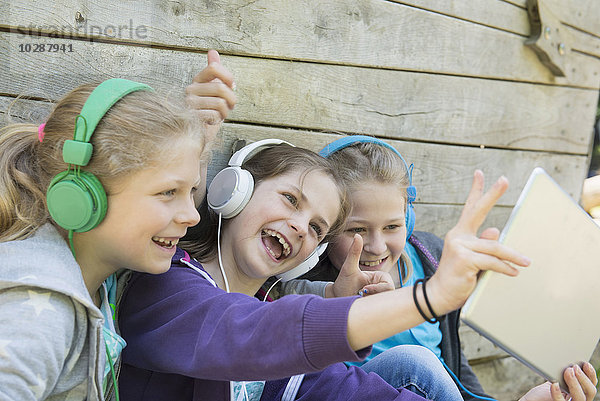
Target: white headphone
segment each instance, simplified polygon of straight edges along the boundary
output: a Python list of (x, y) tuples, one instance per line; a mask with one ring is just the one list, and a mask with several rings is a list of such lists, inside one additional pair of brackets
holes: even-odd
[[(216, 213), (227, 219), (232, 218), (241, 212), (251, 198), (254, 187), (254, 180), (250, 172), (241, 167), (244, 162), (265, 148), (281, 144), (293, 145), (286, 141), (278, 139), (264, 139), (250, 144), (235, 152), (230, 159), (227, 167), (216, 174), (208, 188), (207, 197), (208, 206)], [(277, 276), (281, 281), (285, 282), (295, 278), (307, 272), (315, 266), (319, 260), (319, 256), (325, 251), (327, 243), (319, 245), (306, 260), (294, 268)]]
[(250, 199), (254, 188), (254, 180), (250, 172), (241, 168), (243, 163), (264, 148), (270, 147), (281, 144), (293, 145), (285, 141), (277, 139), (264, 139), (250, 144), (235, 152), (230, 159), (227, 167), (219, 172), (213, 179), (208, 189), (207, 197), (208, 205), (215, 213), (220, 214), (226, 219), (233, 218), (242, 211)]
[(322, 243), (309, 255), (307, 259), (297, 266), (290, 270), (277, 275), (276, 276), (280, 281), (285, 282), (296, 278), (306, 273), (314, 267), (319, 262), (319, 258), (322, 253), (326, 250), (328, 243)]

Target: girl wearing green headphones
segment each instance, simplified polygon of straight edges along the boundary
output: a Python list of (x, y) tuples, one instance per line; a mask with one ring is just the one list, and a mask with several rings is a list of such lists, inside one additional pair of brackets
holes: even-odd
[[(199, 219), (193, 198), (197, 190), (205, 187), (203, 169), (206, 144), (210, 139), (203, 118), (180, 102), (159, 95), (146, 85), (122, 79), (111, 79), (98, 84), (83, 85), (66, 94), (55, 106), (43, 125), (13, 124), (0, 129), (0, 398), (16, 400), (100, 400), (111, 397), (115, 377), (112, 368), (125, 344), (115, 327), (116, 273), (128, 269), (156, 274), (168, 270), (178, 241)], [(188, 88), (188, 103), (193, 107), (208, 108), (220, 115), (218, 102), (211, 102), (211, 80), (217, 78), (231, 86), (229, 76), (213, 66), (204, 70)], [(230, 88), (226, 95), (215, 95), (236, 102)]]

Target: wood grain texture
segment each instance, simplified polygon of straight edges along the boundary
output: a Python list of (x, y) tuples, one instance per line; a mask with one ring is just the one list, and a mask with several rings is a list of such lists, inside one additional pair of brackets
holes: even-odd
[[(557, 16), (564, 23), (600, 37), (600, 11), (596, 0), (543, 0), (543, 3), (549, 7), (553, 14)], [(521, 8), (525, 10), (527, 6), (527, 0), (496, 0), (501, 3), (508, 3)], [(414, 0), (407, 0), (412, 2)], [(503, 9), (502, 7), (497, 9)]]
[[(416, 7), (471, 22), (517, 34), (528, 38), (531, 34), (529, 19), (524, 5), (520, 6), (501, 0), (490, 0), (483, 2), (478, 2), (479, 7), (473, 7), (470, 3), (458, 0), (437, 1), (433, 0), (392, 0), (398, 3)], [(569, 1), (543, 0), (548, 7), (559, 19), (562, 23), (560, 27), (563, 34), (569, 37), (569, 46), (578, 51), (598, 57), (600, 56), (600, 26), (597, 22), (600, 18), (600, 12), (598, 7), (592, 7), (592, 1)]]
[[(25, 29), (31, 27), (49, 32), (61, 31), (124, 41), (196, 50), (214, 48), (224, 53), (308, 61), (471, 76), (515, 81), (538, 82), (556, 85), (573, 85), (597, 89), (600, 85), (597, 59), (576, 53), (572, 54), (573, 65), (577, 67), (567, 79), (554, 77), (524, 44), (524, 37), (510, 32), (523, 30), (524, 9), (512, 6), (521, 17), (514, 20), (521, 28), (508, 27), (503, 30), (450, 17), (402, 4), (380, 0), (360, 0), (352, 2), (337, 0), (318, 1), (233, 0), (217, 4), (211, 1), (199, 2), (193, 0), (141, 2), (119, 2), (115, 0), (83, 5), (78, 0), (59, 0), (51, 7), (40, 9), (29, 0), (17, 0), (4, 5), (4, 26)], [(499, 8), (496, 0), (487, 0), (494, 10)], [(510, 14), (504, 18), (509, 24), (512, 20)]]
[[(388, 141), (399, 150), (410, 163), (414, 163), (413, 182), (418, 190), (416, 204), (430, 204), (428, 211), (417, 223), (417, 229), (428, 230), (442, 236), (454, 225), (460, 214), (460, 206), (464, 201), (471, 185), (473, 171), (477, 168), (481, 168), (490, 181), (501, 175), (505, 175), (511, 182), (509, 189), (499, 202), (499, 206), (512, 207), (525, 183), (529, 173), (535, 166), (542, 166), (558, 181), (573, 198), (579, 199), (583, 178), (579, 178), (586, 173), (586, 156), (562, 155), (552, 153), (487, 149), (455, 146), (449, 151), (446, 145), (400, 141)], [(259, 126), (227, 123), (223, 126), (221, 146), (215, 150), (214, 159), (209, 171), (209, 179), (221, 168), (225, 166), (230, 154), (231, 145), (235, 139), (242, 138), (250, 141), (272, 137), (282, 138), (300, 146), (317, 151), (329, 142), (339, 137), (338, 135)], [(50, 107), (49, 103), (0, 98), (0, 112), (4, 113), (10, 105), (12, 115), (38, 123), (44, 119)], [(487, 224), (502, 227), (511, 210), (499, 210)], [(444, 208), (436, 208), (438, 205), (452, 206)]]
[[(239, 102), (229, 119), (233, 121), (266, 125), (351, 133), (368, 133), (383, 137), (500, 148), (556, 151), (583, 155), (588, 153), (597, 100), (597, 91), (561, 87), (355, 67), (304, 63), (223, 55), (222, 61), (235, 75)], [(0, 93), (32, 95), (55, 100), (80, 83), (91, 80), (99, 81), (111, 77), (124, 77), (145, 82), (176, 95), (205, 64), (205, 54), (100, 43), (74, 42), (74, 53), (22, 53), (17, 50), (19, 42), (34, 40), (21, 38), (15, 34), (0, 33), (0, 52), (9, 56), (0, 61)], [(37, 37), (39, 44), (47, 39)]]
[[(543, 0), (559, 18), (574, 47), (568, 78), (555, 78), (524, 43), (530, 31), (524, 0), (482, 0), (474, 4), (460, 0), (327, 0), (323, 1), (295, 0), (199, 0), (105, 1), (57, 0), (42, 4), (28, 0), (13, 0), (0, 3), (0, 31), (12, 29), (13, 33), (0, 32), (0, 127), (9, 113), (14, 121), (43, 122), (52, 104), (33, 100), (12, 101), (17, 94), (55, 100), (80, 83), (117, 76), (146, 82), (177, 97), (206, 62), (205, 50), (213, 47), (223, 53), (223, 62), (236, 76), (239, 103), (222, 131), (221, 146), (217, 146), (210, 176), (226, 164), (232, 140), (242, 137), (253, 140), (276, 136), (316, 151), (337, 136), (323, 131), (370, 134), (386, 138), (415, 166), (413, 177), (418, 191), (416, 229), (430, 231), (442, 237), (458, 220), (475, 168), (482, 168), (488, 181), (504, 173), (512, 184), (482, 225), (503, 227), (532, 168), (541, 165), (577, 200), (586, 174), (600, 81), (600, 59), (590, 56), (600, 53), (600, 8), (595, 0)], [(487, 391), (501, 400), (514, 400), (542, 379), (471, 330), (461, 329), (464, 350)], [(72, 44), (74, 53), (20, 53), (18, 45), (28, 43)], [(51, 37), (25, 36), (40, 29)], [(76, 39), (53, 38), (58, 31)], [(600, 361), (598, 350), (593, 361)]]
[(552, 10), (553, 14), (559, 18), (564, 23), (576, 27), (581, 30), (594, 35), (600, 39), (600, 9), (596, 0), (543, 0), (546, 5)]
[(30, 123), (39, 124), (45, 121), (45, 120), (49, 114), (53, 104), (49, 102), (32, 101), (30, 100), (9, 98), (0, 96), (0, 127), (13, 123)]
[(499, 358), (505, 358), (508, 354), (481, 335), (469, 327), (463, 324), (459, 328), (459, 333), (461, 340), (461, 347), (464, 354), (470, 362), (471, 364), (482, 363), (485, 361), (490, 361)]
[[(414, 163), (413, 182), (417, 189), (417, 203), (448, 204), (463, 204), (471, 185), (473, 171), (480, 167), (488, 179), (488, 187), (499, 175), (505, 175), (511, 183), (508, 190), (499, 201), (498, 205), (513, 207), (530, 173), (535, 166), (542, 166), (574, 198), (579, 200), (583, 179), (583, 175), (587, 173), (586, 157), (542, 152), (515, 151), (454, 146), (450, 150), (447, 146), (435, 144), (399, 141), (388, 141), (400, 151), (409, 163)], [(221, 151), (215, 150), (211, 174), (215, 174), (215, 169), (225, 166), (230, 154), (231, 145), (235, 139), (257, 140), (271, 137), (285, 139), (297, 145), (317, 151), (326, 144), (339, 137), (338, 135), (234, 124), (225, 124), (222, 131), (223, 141)]]
[(479, 364), (472, 365), (473, 369), (484, 389), (487, 393), (493, 396), (499, 401), (512, 401), (520, 399), (527, 391), (535, 386), (544, 382), (545, 380), (520, 362), (512, 357), (506, 357)]

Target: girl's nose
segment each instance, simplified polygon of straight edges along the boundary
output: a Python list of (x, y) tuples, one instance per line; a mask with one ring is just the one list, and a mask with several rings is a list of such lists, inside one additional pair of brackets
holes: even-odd
[(295, 218), (293, 219), (289, 219), (288, 222), (289, 227), (295, 232), (296, 232), (299, 238), (303, 238), (306, 237), (307, 233), (308, 225), (308, 221), (304, 222), (299, 218)]
[(363, 236), (363, 250), (374, 255), (380, 255), (384, 253), (387, 247), (383, 237), (381, 233), (375, 232), (370, 232), (367, 236)]
[(184, 224), (190, 227), (195, 225), (200, 222), (200, 216), (195, 206), (194, 201), (191, 197), (188, 202), (186, 201), (181, 210), (177, 213), (175, 217), (175, 221), (180, 224)]

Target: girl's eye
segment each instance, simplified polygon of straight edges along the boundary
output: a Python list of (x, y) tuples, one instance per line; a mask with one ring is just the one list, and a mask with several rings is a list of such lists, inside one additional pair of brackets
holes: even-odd
[(321, 227), (317, 224), (310, 224), (310, 226), (314, 231), (316, 234), (318, 239), (321, 239), (322, 231), (323, 231)]
[(364, 228), (360, 227), (355, 227), (347, 230), (348, 232), (353, 233), (363, 233), (367, 231)]
[(299, 206), (298, 205), (297, 198), (293, 195), (288, 193), (284, 193), (283, 195), (290, 203), (291, 204), (295, 207)]
[(170, 189), (172, 190), (168, 190), (160, 193), (160, 195), (167, 196), (169, 197), (175, 195), (176, 190), (174, 189)]
[(391, 224), (393, 225), (389, 225), (385, 227), (385, 229), (390, 230), (396, 230), (400, 228), (402, 226), (395, 224)]

